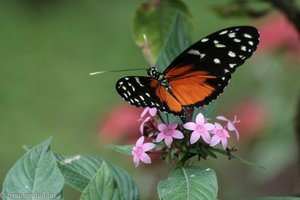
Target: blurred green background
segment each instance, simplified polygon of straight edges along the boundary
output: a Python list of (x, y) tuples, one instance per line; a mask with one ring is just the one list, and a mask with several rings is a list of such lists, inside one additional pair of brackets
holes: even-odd
[[(49, 136), (53, 136), (52, 148), (57, 152), (67, 155), (86, 153), (95, 154), (128, 170), (140, 186), (143, 199), (156, 199), (150, 191), (155, 191), (157, 181), (167, 176), (169, 172), (163, 163), (135, 169), (130, 159), (105, 149), (105, 139), (99, 131), (99, 126), (111, 109), (123, 102), (115, 91), (115, 83), (119, 77), (130, 74), (144, 74), (140, 72), (114, 73), (91, 77), (87, 74), (94, 71), (148, 66), (140, 50), (135, 44), (132, 38), (132, 19), (137, 6), (146, 1), (140, 0), (123, 1), (85, 0), (11, 0), (0, 2), (0, 86), (0, 108), (1, 112), (0, 127), (1, 132), (0, 147), (0, 176), (2, 182), (9, 169), (24, 152), (22, 145), (36, 145)], [(287, 48), (275, 48), (265, 52), (260, 51), (233, 75), (233, 79), (219, 99), (216, 113), (231, 117), (236, 113), (244, 116), (245, 122), (241, 121), (241, 141), (232, 145), (239, 147), (239, 154), (266, 167), (266, 170), (256, 169), (223, 158), (202, 163), (207, 166), (216, 169), (219, 180), (220, 199), (245, 199), (259, 195), (292, 195), (295, 187), (297, 149), (294, 128), (294, 119), (300, 86), (299, 80), (300, 68), (299, 52), (294, 49), (287, 52)], [(221, 17), (213, 8), (228, 1), (224, 0), (216, 2), (207, 0), (199, 1), (186, 0), (185, 2), (193, 16), (193, 41), (222, 28), (235, 25), (250, 24), (262, 27), (266, 24), (270, 25), (279, 14), (271, 13), (261, 19), (250, 19), (246, 17)], [(76, 199), (80, 194), (74, 190), (67, 187), (64, 199)], [(261, 4), (257, 4), (257, 8), (261, 9)]]

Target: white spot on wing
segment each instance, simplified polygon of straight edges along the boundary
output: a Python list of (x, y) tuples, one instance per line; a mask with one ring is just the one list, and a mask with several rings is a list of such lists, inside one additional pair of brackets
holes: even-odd
[(252, 46), (254, 45), (253, 41), (248, 41), (248, 44)]
[(135, 91), (135, 87), (131, 86), (133, 93)]
[(229, 50), (228, 55), (231, 57), (236, 57), (236, 54), (234, 52), (230, 51)]
[(243, 51), (247, 51), (247, 50), (246, 46), (241, 46), (241, 50)]
[(146, 87), (144, 85), (140, 83), (140, 81), (138, 77), (135, 77), (136, 82), (142, 87)]
[(218, 48), (222, 48), (227, 47), (225, 45), (221, 44), (216, 44), (215, 46)]
[(207, 38), (204, 38), (200, 41), (202, 42), (206, 42), (210, 39)]
[(229, 30), (225, 30), (221, 32), (220, 31), (219, 35), (223, 35), (227, 33), (228, 31)]
[(220, 60), (217, 58), (216, 58), (213, 60), (215, 64), (220, 64)]
[(243, 36), (246, 38), (252, 39), (251, 38), (253, 37), (249, 34), (245, 33)]
[(234, 38), (234, 42), (238, 43), (242, 41), (241, 40), (237, 38)]
[(236, 37), (236, 33), (234, 32), (230, 33), (228, 35), (229, 38), (235, 38)]
[(201, 54), (198, 50), (192, 49), (187, 52), (188, 54), (197, 55), (201, 55)]
[(234, 68), (237, 64), (233, 63), (235, 64), (229, 64), (230, 69), (231, 68)]

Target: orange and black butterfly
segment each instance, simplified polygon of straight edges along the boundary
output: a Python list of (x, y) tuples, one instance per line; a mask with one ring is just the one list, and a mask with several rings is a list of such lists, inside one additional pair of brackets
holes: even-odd
[(116, 84), (116, 89), (123, 99), (138, 107), (155, 107), (160, 110), (177, 115), (183, 116), (186, 107), (202, 106), (207, 104), (218, 97), (228, 83), (233, 72), (249, 58), (256, 49), (259, 42), (259, 34), (256, 28), (249, 26), (237, 26), (218, 31), (200, 40), (189, 47), (173, 60), (162, 74), (154, 67), (150, 67), (147, 71), (149, 77), (137, 76), (129, 76), (119, 79)]

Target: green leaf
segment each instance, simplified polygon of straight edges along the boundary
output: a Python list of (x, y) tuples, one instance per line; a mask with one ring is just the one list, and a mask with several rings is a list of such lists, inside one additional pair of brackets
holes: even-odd
[(106, 200), (106, 199), (117, 200), (123, 199), (119, 189), (116, 181), (115, 180), (110, 168), (109, 165), (104, 162), (103, 162), (101, 166), (94, 176), (92, 178), (90, 182), (83, 192), (81, 197), (80, 200), (89, 200), (93, 199)]
[[(4, 200), (15, 199), (39, 199), (37, 195), (42, 196), (42, 195), (47, 196), (47, 199), (62, 199), (62, 192), (64, 183), (64, 179), (57, 165), (55, 157), (49, 146), (52, 138), (49, 138), (42, 143), (32, 148), (25, 153), (25, 155), (20, 158), (10, 170), (5, 178), (2, 191)], [(24, 196), (12, 196), (8, 194), (19, 194)]]
[(134, 145), (109, 145), (108, 147), (113, 150), (117, 152), (125, 155), (130, 155), (130, 156), (132, 155), (131, 151), (132, 153), (132, 147), (133, 149)]
[(173, 21), (173, 25), (170, 30), (169, 35), (167, 35), (165, 44), (160, 52), (156, 65), (160, 72), (164, 71), (167, 67), (172, 61), (174, 59), (183, 51), (188, 47), (189, 47), (191, 43), (191, 39), (189, 34), (189, 30), (187, 26), (181, 16), (182, 15), (176, 15)]
[(180, 15), (186, 24), (190, 24), (191, 16), (188, 10), (186, 5), (180, 0), (150, 0), (149, 2), (141, 5), (137, 10), (134, 16), (133, 25), (133, 33), (134, 39), (138, 46), (142, 48), (146, 46), (143, 36), (145, 34), (147, 37), (148, 46), (148, 50), (151, 62), (155, 63), (160, 52), (160, 51), (165, 44), (169, 35), (172, 30), (172, 26), (176, 15)]
[[(102, 166), (103, 162), (101, 158), (89, 155), (79, 155), (67, 158), (61, 155), (57, 154), (56, 155), (58, 162), (58, 164), (65, 178), (66, 183), (80, 191), (84, 191), (97, 172), (100, 167)], [(109, 166), (112, 173), (120, 191), (123, 196), (125, 200), (135, 200), (139, 199), (139, 194), (138, 189), (136, 184), (129, 174), (124, 170), (112, 164), (106, 163)]]
[(199, 167), (183, 167), (177, 168), (173, 170), (169, 177), (165, 180), (161, 181), (158, 186), (159, 199), (163, 200), (186, 200), (190, 199), (197, 200), (215, 200), (217, 197), (218, 188), (216, 174), (212, 169), (203, 169)]
[(67, 184), (75, 188), (80, 191), (83, 191), (89, 183), (92, 178), (95, 174), (102, 164), (102, 160), (88, 155), (78, 155), (70, 157), (65, 157), (61, 155), (57, 154), (56, 155), (58, 165), (64, 177)]
[[(242, 163), (252, 167), (264, 169), (266, 168), (258, 164), (256, 164), (240, 157), (241, 156), (238, 156), (235, 154), (231, 152), (231, 158), (232, 158)], [(210, 148), (210, 150), (224, 155), (228, 156), (228, 152), (222, 149), (212, 148)]]
[(251, 199), (253, 200), (300, 200), (300, 198), (294, 197), (258, 197), (256, 198)]

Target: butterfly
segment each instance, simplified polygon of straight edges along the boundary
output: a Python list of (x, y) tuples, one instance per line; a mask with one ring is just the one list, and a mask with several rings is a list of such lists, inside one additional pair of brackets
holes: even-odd
[(140, 76), (127, 76), (118, 80), (116, 84), (116, 90), (124, 100), (137, 107), (155, 107), (160, 110), (180, 116), (184, 116), (186, 107), (197, 107), (207, 105), (221, 94), (230, 80), (232, 74), (238, 66), (242, 65), (252, 54), (256, 49), (259, 42), (259, 34), (256, 28), (251, 26), (237, 26), (224, 29), (211, 34), (203, 38), (189, 47), (176, 57), (162, 73), (158, 71), (154, 66), (147, 69), (148, 77)]

